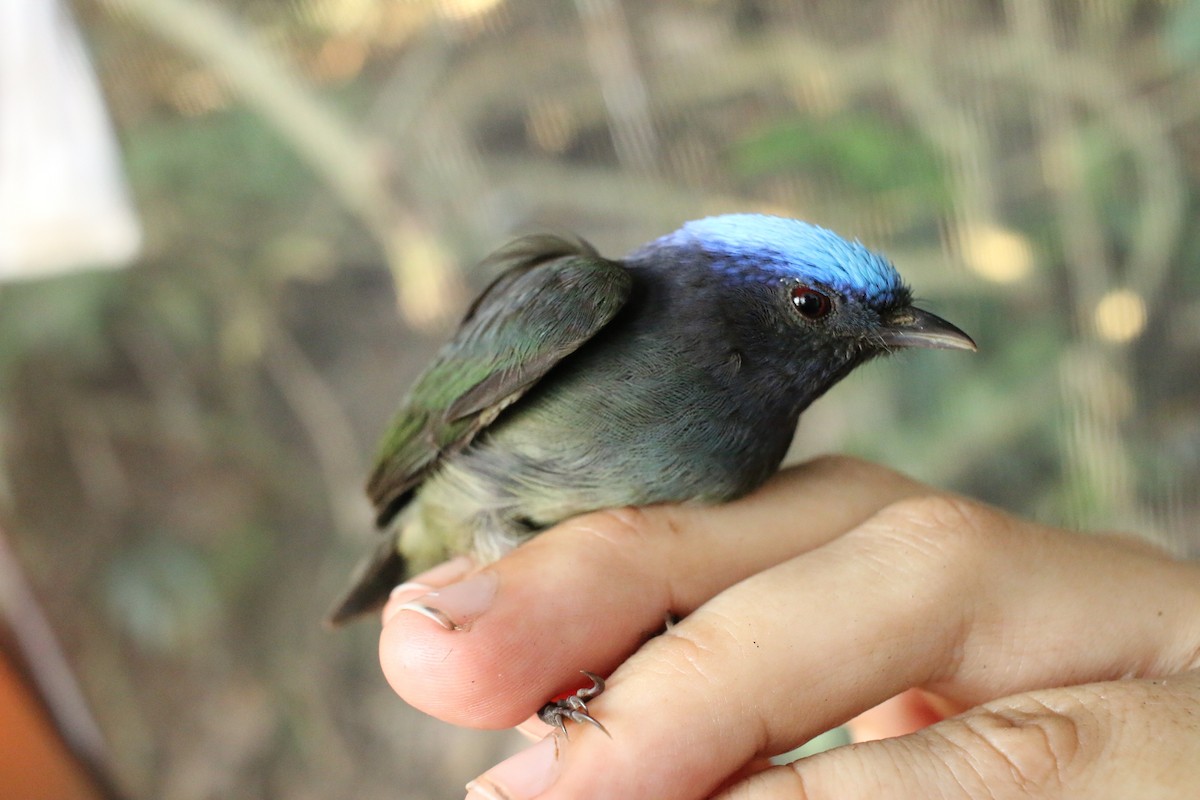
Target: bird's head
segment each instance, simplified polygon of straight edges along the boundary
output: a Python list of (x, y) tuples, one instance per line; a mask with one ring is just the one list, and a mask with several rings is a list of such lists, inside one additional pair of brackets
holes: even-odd
[(977, 349), (970, 337), (948, 321), (913, 306), (910, 290), (889, 261), (858, 242), (848, 241), (826, 229), (794, 219), (755, 214), (731, 214), (692, 221), (650, 246), (658, 250), (668, 249), (700, 259), (705, 270), (716, 276), (730, 300), (733, 313), (749, 319), (728, 321), (753, 335), (757, 341), (792, 365), (800, 381), (809, 381), (819, 393), (863, 361), (903, 348)]

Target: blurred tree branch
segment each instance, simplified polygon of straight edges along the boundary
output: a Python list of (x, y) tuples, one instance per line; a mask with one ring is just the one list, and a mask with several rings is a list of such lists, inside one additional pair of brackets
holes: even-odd
[(346, 208), (373, 234), (395, 276), (401, 309), (406, 319), (422, 328), (437, 324), (458, 304), (460, 292), (458, 271), (428, 227), (398, 201), (388, 182), (396, 177), (389, 168), (388, 154), (382, 142), (369, 141), (356, 134), (312, 95), (283, 60), (237, 21), (206, 0), (98, 0), (107, 7), (129, 13), (151, 31), (204, 64), (213, 68), (250, 108), (267, 120), (322, 178)]
[(338, 533), (350, 538), (370, 527), (370, 516), (363, 501), (360, 480), (362, 470), (358, 455), (361, 451), (350, 423), (337, 397), (293, 337), (279, 325), (270, 331), (262, 359), (265, 370), (280, 390), (310, 440), (328, 495), (334, 523)]
[(659, 171), (660, 151), (643, 74), (637, 62), (627, 18), (618, 0), (575, 0), (575, 6), (582, 22), (589, 62), (603, 96), (613, 142), (620, 164), (635, 172), (653, 174)]

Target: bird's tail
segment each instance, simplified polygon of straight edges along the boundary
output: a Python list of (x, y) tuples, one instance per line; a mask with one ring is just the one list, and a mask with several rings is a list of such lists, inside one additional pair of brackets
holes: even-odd
[(394, 587), (403, 581), (407, 573), (407, 565), (397, 546), (397, 531), (393, 529), (385, 532), (375, 550), (360, 562), (354, 573), (349, 588), (332, 607), (325, 620), (326, 625), (330, 627), (338, 626), (360, 615), (382, 608)]

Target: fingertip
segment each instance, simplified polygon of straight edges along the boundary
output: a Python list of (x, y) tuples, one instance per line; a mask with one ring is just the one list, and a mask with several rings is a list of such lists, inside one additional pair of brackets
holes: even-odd
[(941, 721), (962, 711), (962, 707), (956, 707), (947, 700), (919, 689), (910, 689), (862, 713), (847, 723), (854, 742), (865, 742), (907, 735)]
[(485, 729), (512, 728), (530, 713), (530, 705), (516, 682), (508, 679), (506, 667), (512, 660), (512, 654), (492, 646), (489, 639), (477, 637), (477, 631), (449, 630), (432, 619), (405, 609), (398, 611), (383, 628), (379, 642), (379, 658), (384, 677), (395, 692), (412, 706), (441, 720), (460, 726)]
[(394, 588), (383, 612), (383, 624), (379, 641), (379, 658), (382, 671), (392, 689), (414, 707), (453, 724), (483, 728), (510, 727), (524, 716), (519, 709), (505, 707), (506, 693), (492, 682), (481, 681), (481, 676), (503, 674), (505, 648), (495, 646), (495, 633), (469, 636), (477, 620), (489, 611), (500, 580), (491, 569), (472, 573), (474, 563), (458, 557)]

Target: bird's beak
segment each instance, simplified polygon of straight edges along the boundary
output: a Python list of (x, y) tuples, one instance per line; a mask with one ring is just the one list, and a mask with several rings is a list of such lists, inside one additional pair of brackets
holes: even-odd
[(911, 306), (896, 310), (884, 319), (879, 334), (884, 344), (889, 347), (902, 348), (916, 347), (934, 349), (959, 349), (976, 351), (977, 347), (971, 337), (951, 323), (933, 314)]

